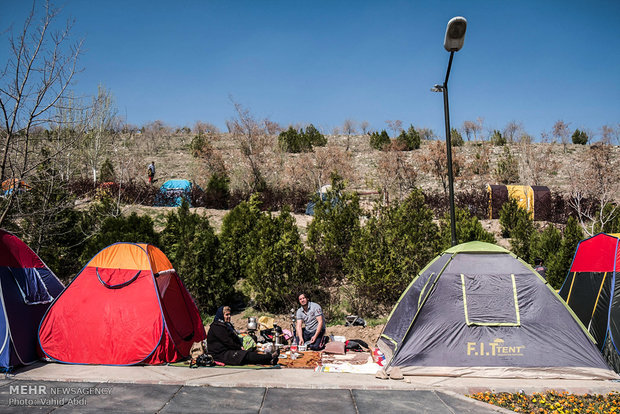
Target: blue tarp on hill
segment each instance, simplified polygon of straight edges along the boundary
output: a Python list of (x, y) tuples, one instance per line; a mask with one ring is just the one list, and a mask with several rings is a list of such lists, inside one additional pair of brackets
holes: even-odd
[(156, 197), (154, 206), (168, 206), (175, 207), (181, 205), (184, 198), (192, 207), (190, 196), (192, 188), (192, 184), (189, 180), (178, 179), (176, 180), (168, 180), (160, 187), (159, 192)]

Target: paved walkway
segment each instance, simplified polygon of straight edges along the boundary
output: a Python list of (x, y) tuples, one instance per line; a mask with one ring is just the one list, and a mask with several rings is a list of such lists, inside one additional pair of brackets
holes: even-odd
[(245, 388), (223, 388), (174, 385), (157, 385), (61, 382), (5, 380), (0, 383), (0, 413), (49, 413), (76, 412), (83, 413), (108, 411), (130, 413), (297, 413), (373, 414), (382, 412), (397, 413), (432, 413), (441, 414), (470, 413), (495, 413), (507, 411), (461, 396), (443, 392), (431, 391), (321, 389)]
[(103, 366), (73, 365), (54, 363), (37, 363), (18, 370), (0, 380), (0, 412), (55, 412), (59, 411), (92, 412), (105, 410), (117, 412), (150, 412), (277, 413), (374, 413), (381, 412), (478, 413), (507, 411), (469, 399), (463, 395), (482, 391), (534, 393), (552, 389), (577, 394), (604, 394), (614, 391), (620, 392), (620, 382), (597, 380), (541, 380), (432, 377), (407, 377), (402, 381), (377, 379), (372, 375), (316, 372), (309, 369), (262, 369), (258, 370), (220, 367), (190, 369), (186, 367), (164, 366)]

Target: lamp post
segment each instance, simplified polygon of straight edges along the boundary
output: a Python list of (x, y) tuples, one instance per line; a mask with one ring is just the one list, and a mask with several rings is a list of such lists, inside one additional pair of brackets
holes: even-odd
[(451, 133), (449, 115), (448, 90), (448, 82), (454, 53), (460, 50), (463, 46), (467, 23), (465, 18), (458, 16), (451, 19), (448, 23), (446, 30), (444, 41), (444, 48), (450, 52), (450, 56), (445, 78), (443, 85), (435, 84), (431, 91), (436, 92), (443, 92), (444, 108), (446, 139), (449, 194), (451, 235), (451, 242), (452, 246), (457, 245), (455, 216), (454, 193), (451, 141)]

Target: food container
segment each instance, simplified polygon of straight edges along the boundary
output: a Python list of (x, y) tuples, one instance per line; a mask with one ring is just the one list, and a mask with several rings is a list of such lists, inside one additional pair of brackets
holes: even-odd
[(301, 353), (302, 352), (307, 350), (307, 346), (305, 345), (300, 345), (298, 349)]
[(292, 360), (296, 359), (297, 357), (297, 352), (298, 348), (297, 345), (291, 345), (290, 348), (290, 356)]

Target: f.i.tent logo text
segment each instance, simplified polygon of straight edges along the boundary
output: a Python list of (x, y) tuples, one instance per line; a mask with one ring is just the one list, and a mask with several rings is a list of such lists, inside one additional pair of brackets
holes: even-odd
[(523, 356), (524, 345), (505, 345), (505, 341), (501, 338), (497, 338), (492, 342), (467, 342), (467, 356), (474, 356), (489, 357), (496, 356)]

